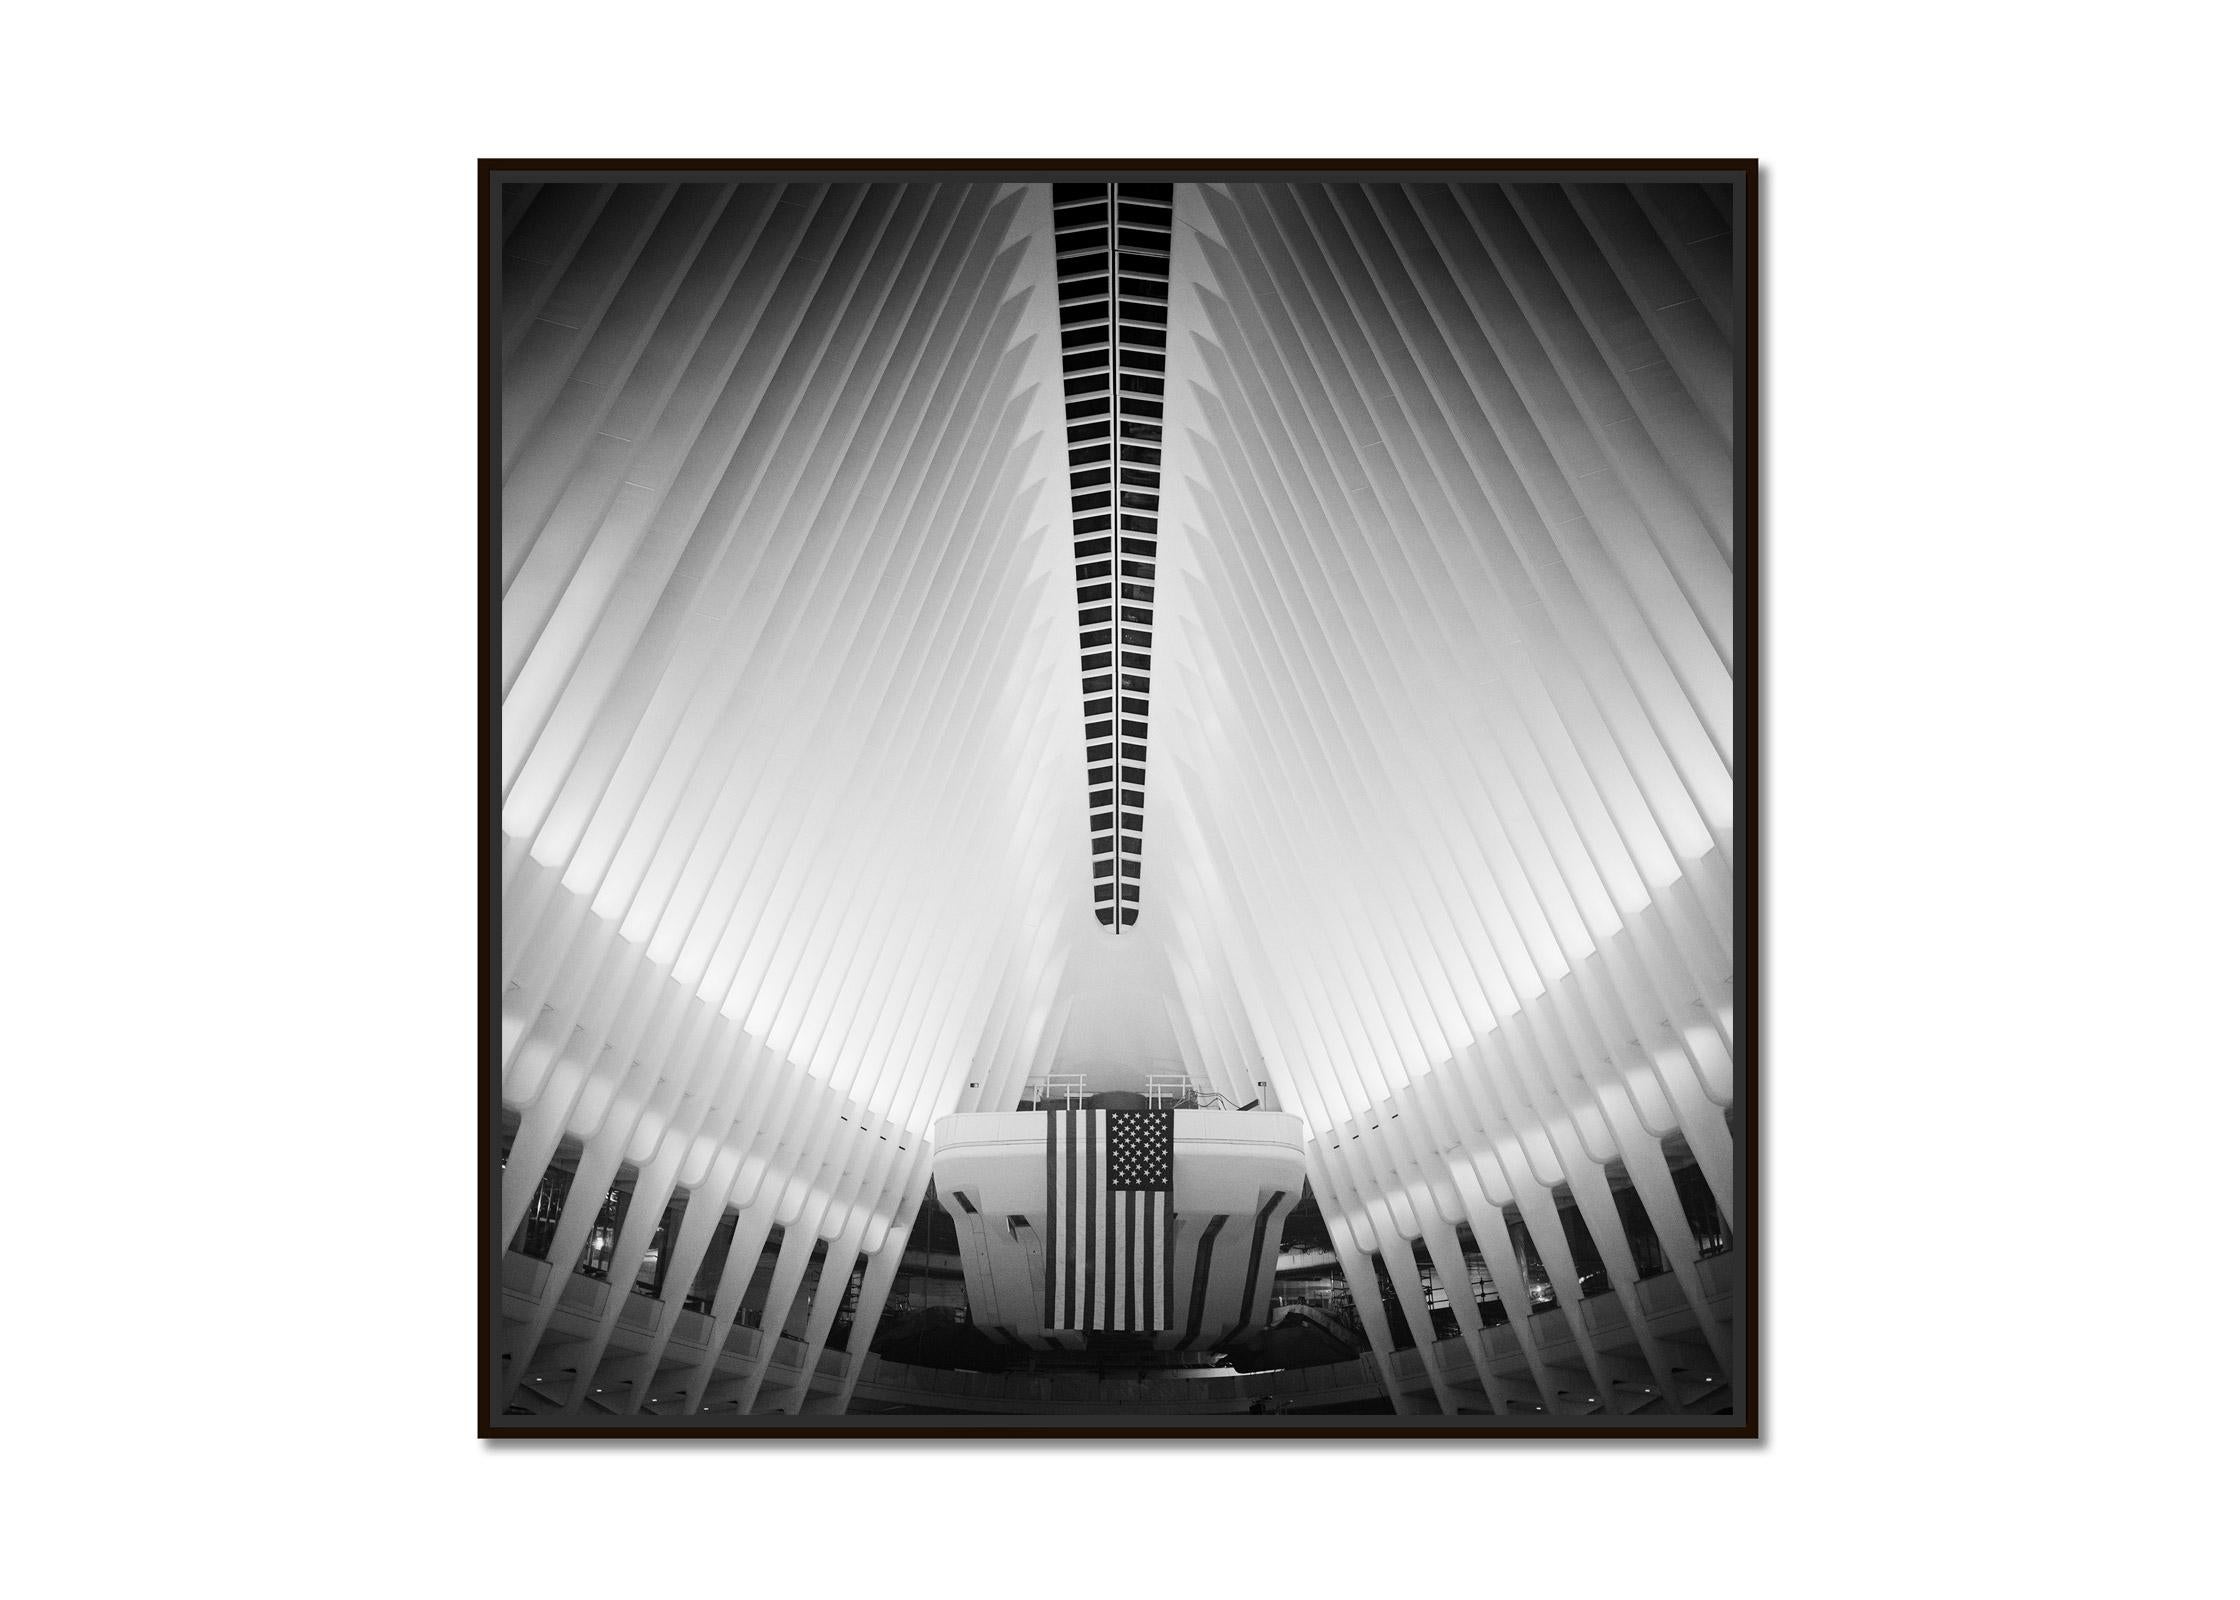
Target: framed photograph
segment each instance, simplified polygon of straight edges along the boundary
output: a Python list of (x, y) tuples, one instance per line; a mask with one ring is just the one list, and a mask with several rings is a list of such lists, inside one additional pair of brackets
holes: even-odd
[(1757, 163), (1744, 160), (1118, 166), (486, 160), (479, 168), (482, 662), (479, 1406), (483, 1437), (876, 1434), (1758, 1436)]

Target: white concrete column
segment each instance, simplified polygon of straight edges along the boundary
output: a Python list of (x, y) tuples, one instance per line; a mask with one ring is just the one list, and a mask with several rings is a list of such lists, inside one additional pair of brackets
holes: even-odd
[(1441, 1222), (1426, 1226), (1425, 1241), (1442, 1284), (1445, 1288), (1475, 1370), (1494, 1413), (1506, 1411), (1502, 1390), (1484, 1341), (1485, 1327), (1473, 1296), (1466, 1259), (1455, 1231)]

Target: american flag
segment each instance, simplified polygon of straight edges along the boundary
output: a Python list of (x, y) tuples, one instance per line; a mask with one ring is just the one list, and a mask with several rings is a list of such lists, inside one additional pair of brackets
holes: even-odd
[(1047, 1112), (1048, 1215), (1054, 1244), (1047, 1261), (1045, 1327), (1094, 1331), (1156, 1331), (1171, 1326), (1173, 1125), (1172, 1111), (1092, 1111)]

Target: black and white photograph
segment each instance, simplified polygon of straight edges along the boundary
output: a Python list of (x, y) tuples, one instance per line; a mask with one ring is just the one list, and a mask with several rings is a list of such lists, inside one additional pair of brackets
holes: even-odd
[(1614, 162), (1444, 170), (725, 169), (485, 163), (484, 1432), (490, 1435), (868, 1430), (1754, 1434), (1751, 587), (1754, 163)]

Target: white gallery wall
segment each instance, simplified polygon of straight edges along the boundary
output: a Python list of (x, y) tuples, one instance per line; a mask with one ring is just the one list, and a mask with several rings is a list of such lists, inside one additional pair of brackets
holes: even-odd
[[(12, 1346), (56, 1376), (25, 1391), (18, 1561), (34, 1588), (136, 1595), (209, 1572), (240, 1594), (644, 1590), (651, 1567), (825, 1585), (863, 1553), (1024, 1582), (1080, 1549), (1078, 1525), (1053, 1516), (963, 1541), (956, 1496), (1017, 1477), (1082, 1503), (1135, 1505), (1155, 1483), (1219, 1512), (1159, 1530), (1160, 1563), (1206, 1591), (1265, 1581), (1273, 1563), (1352, 1589), (1458, 1559), (1494, 1561), (1512, 1584), (1649, 1583), (1676, 1594), (2210, 1591), (2223, 1577), (2219, 1445), (2231, 1408), (2218, 1379), (2109, 1382), (2097, 1277), (2119, 1273), (2145, 1326), (2220, 1328), (2232, 1305), (2213, 1230), (2229, 1203), (2212, 1133), (2234, 1110), (2214, 1001), (2229, 981), (2230, 639), (2231, 223), (2220, 165), (2229, 18), (2166, 2), (2094, 19), (1980, 2), (1844, 14), (1790, 6), (1394, 7), (1352, 19), (1154, 4), (1130, 23), (1179, 44), (1131, 81), (1125, 122), (1084, 124), (1078, 81), (1049, 66), (1112, 49), (1111, 21), (1031, 7), (850, 12), (504, 6), (42, 10), (22, 19), (14, 348), (13, 700), (19, 1144), (45, 1246), (17, 1274)], [(471, 1439), (473, 894), (471, 158), (479, 154), (880, 154), (1073, 156), (1755, 154), (1767, 162), (1768, 1431), (1756, 1447), (937, 1446), (490, 1449)]]

